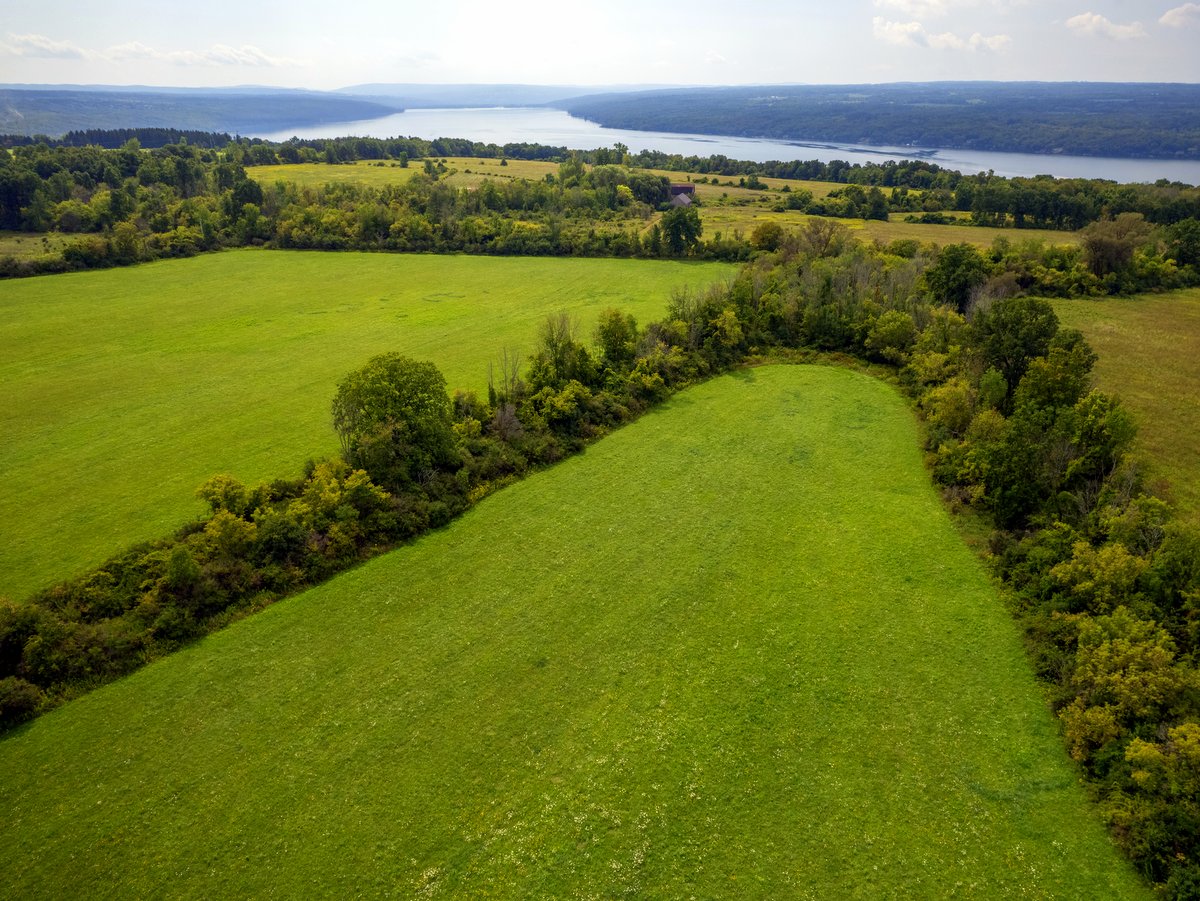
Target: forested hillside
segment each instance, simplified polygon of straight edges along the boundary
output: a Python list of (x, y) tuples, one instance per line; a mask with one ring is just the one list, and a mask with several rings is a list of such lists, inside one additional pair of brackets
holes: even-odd
[(397, 112), (397, 105), (343, 95), (300, 91), (277, 91), (254, 93), (231, 92), (169, 91), (26, 90), (18, 87), (0, 88), (0, 133), (59, 136), (69, 131), (123, 128), (172, 128), (213, 132), (254, 133), (300, 126), (376, 118)]
[(1093, 156), (1200, 159), (1200, 85), (998, 82), (860, 85), (778, 85), (675, 89), (585, 97), (553, 104), (573, 114), (614, 128), (899, 146)]

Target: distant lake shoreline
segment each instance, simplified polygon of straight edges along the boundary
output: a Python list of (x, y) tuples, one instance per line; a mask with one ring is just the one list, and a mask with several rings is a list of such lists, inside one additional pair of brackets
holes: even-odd
[(870, 146), (817, 141), (783, 140), (611, 129), (556, 109), (490, 107), (459, 109), (413, 109), (376, 119), (286, 129), (251, 136), (282, 142), (294, 137), (314, 139), (350, 136), (375, 137), (464, 138), (483, 143), (531, 143), (585, 150), (622, 143), (634, 152), (653, 150), (686, 156), (724, 155), (732, 159), (760, 162), (771, 160), (844, 160), (853, 164), (910, 159), (923, 160), (967, 174), (990, 171), (1004, 177), (1029, 177), (1042, 174), (1063, 178), (1107, 179), (1123, 183), (1154, 182), (1161, 179), (1195, 185), (1200, 183), (1200, 161), (1132, 159), (1032, 154), (953, 149)]

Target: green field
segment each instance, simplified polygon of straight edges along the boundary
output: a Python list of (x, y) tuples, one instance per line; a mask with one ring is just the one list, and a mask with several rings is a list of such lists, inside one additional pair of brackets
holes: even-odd
[(629, 311), (643, 323), (661, 316), (674, 289), (701, 286), (733, 274), (732, 266), (651, 261), (300, 253), (246, 250), (110, 270), (0, 282), (0, 425), (4, 432), (0, 461), (5, 490), (0, 493), (0, 593), (16, 598), (104, 558), (133, 542), (163, 536), (200, 511), (193, 490), (208, 477), (226, 471), (249, 483), (298, 475), (303, 460), (337, 450), (328, 408), (338, 380), (375, 354), (394, 350), (437, 363), (452, 388), (486, 390), (488, 366), (505, 347), (531, 353), (538, 325), (560, 309), (577, 315), (587, 338), (598, 311), (613, 305)]
[[(403, 168), (393, 161), (357, 161), (353, 163), (334, 165), (311, 163), (247, 167), (246, 174), (261, 184), (268, 185), (280, 180), (293, 182), (302, 186), (313, 186), (331, 183), (352, 183), (376, 187), (402, 183), (408, 180), (413, 174), (424, 171), (423, 161), (415, 160)], [(521, 178), (540, 180), (547, 174), (558, 175), (558, 163), (537, 161), (507, 160), (504, 166), (499, 159), (439, 157), (453, 174), (446, 173), (445, 179), (458, 186), (475, 187), (486, 178), (506, 179)]]
[(1164, 480), (1183, 515), (1200, 517), (1200, 392), (1200, 288), (1172, 293), (1100, 300), (1057, 300), (1051, 302), (1064, 326), (1080, 329), (1099, 356), (1094, 373), (1099, 387), (1118, 394), (1137, 416), (1139, 428), (1138, 442), (1153, 480)]
[(896, 391), (864, 375), (834, 368), (775, 366), (724, 377), (691, 390), (576, 457), (494, 495), (449, 527), (290, 600), (43, 717), (0, 742), (0, 894), (16, 898), (90, 897), (801, 898), (1147, 898), (1130, 867), (1118, 858), (1068, 764), (1013, 625), (979, 563), (960, 541), (923, 469), (914, 419)]
[(35, 261), (61, 258), (63, 248), (79, 236), (56, 232), (42, 233), (0, 231), (0, 257), (10, 256), (18, 260), (27, 261)]
[(393, 161), (386, 161), (382, 167), (366, 160), (352, 163), (335, 165), (308, 163), (246, 167), (247, 176), (265, 186), (281, 181), (292, 182), (305, 188), (327, 184), (348, 183), (379, 187), (406, 182), (413, 174), (423, 171), (420, 161), (403, 168)]
[[(1080, 240), (1077, 233), (1051, 230), (999, 228), (955, 224), (939, 225), (905, 222), (903, 214), (892, 214), (890, 220), (834, 219), (847, 227), (857, 236), (867, 241), (876, 240), (886, 243), (896, 240), (909, 239), (941, 245), (956, 243), (966, 243), (989, 249), (996, 238), (1003, 237), (1015, 243), (1038, 238), (1049, 244), (1077, 244)], [(771, 208), (776, 198), (761, 191), (746, 192), (749, 196), (734, 197), (730, 188), (730, 197), (703, 202), (699, 208), (705, 239), (719, 232), (730, 234), (738, 230), (748, 238), (758, 224), (772, 220), (789, 229), (799, 229), (807, 221), (816, 217), (797, 211), (776, 211)]]

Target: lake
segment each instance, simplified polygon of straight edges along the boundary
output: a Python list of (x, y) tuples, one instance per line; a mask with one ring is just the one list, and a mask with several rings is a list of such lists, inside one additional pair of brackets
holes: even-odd
[(705, 157), (716, 154), (742, 160), (844, 160), (854, 163), (920, 158), (965, 173), (990, 171), (1005, 177), (1047, 174), (1059, 177), (1105, 178), (1120, 182), (1152, 182), (1162, 179), (1200, 185), (1200, 161), (1125, 159), (922, 148), (880, 147), (813, 141), (788, 141), (705, 135), (676, 134), (607, 128), (558, 110), (542, 108), (483, 108), (479, 109), (412, 109), (377, 119), (298, 128), (255, 135), (273, 141), (284, 141), (292, 137), (319, 138), (354, 136), (384, 138), (408, 136), (430, 140), (441, 137), (469, 139), (473, 141), (499, 144), (526, 142), (584, 150), (624, 143), (633, 152), (652, 150)]

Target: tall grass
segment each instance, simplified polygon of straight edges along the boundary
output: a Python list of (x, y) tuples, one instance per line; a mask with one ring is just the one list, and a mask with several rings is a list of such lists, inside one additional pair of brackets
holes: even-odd
[(1072, 300), (1052, 301), (1063, 326), (1080, 329), (1099, 356), (1094, 373), (1100, 388), (1117, 394), (1137, 416), (1139, 429), (1138, 441), (1152, 479), (1163, 483), (1185, 517), (1200, 518), (1200, 402), (1200, 289), (1163, 294), (1101, 300)]

